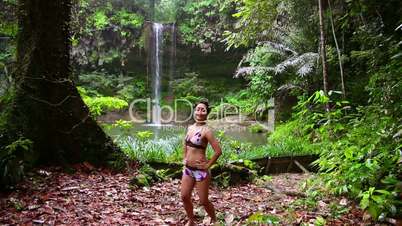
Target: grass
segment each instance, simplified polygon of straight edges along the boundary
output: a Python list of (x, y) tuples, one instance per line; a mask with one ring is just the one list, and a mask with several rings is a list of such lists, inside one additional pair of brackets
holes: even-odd
[[(218, 160), (218, 164), (224, 164), (241, 160), (250, 160), (268, 157), (302, 156), (306, 155), (317, 154), (318, 150), (311, 147), (306, 148), (305, 144), (299, 140), (292, 137), (287, 139), (264, 145), (256, 146), (250, 143), (240, 142), (223, 135), (218, 137), (223, 152), (221, 156)], [(163, 138), (155, 140), (151, 138), (145, 139), (140, 137), (127, 135), (121, 135), (116, 138), (115, 141), (122, 149), (125, 154), (130, 158), (144, 162), (149, 162), (178, 163), (182, 161), (183, 149), (182, 140), (184, 135), (180, 134), (173, 135), (168, 138)], [(207, 155), (210, 159), (214, 152), (210, 145), (207, 149)]]
[(183, 149), (182, 148), (182, 141), (180, 136), (163, 139), (156, 140), (148, 139), (146, 140), (140, 139), (134, 136), (119, 136), (115, 141), (121, 148), (124, 153), (131, 159), (138, 160), (141, 162), (162, 162), (166, 163), (173, 162), (181, 162), (182, 158)]
[[(253, 145), (252, 143), (242, 142), (228, 136), (222, 131), (216, 131), (216, 137), (219, 141), (222, 150), (222, 154), (217, 163), (222, 165), (243, 160), (250, 160), (270, 157), (307, 156), (305, 155), (319, 154), (320, 148), (310, 142), (303, 135), (296, 121), (280, 125), (268, 138), (268, 143), (264, 145)], [(121, 148), (125, 155), (134, 160), (145, 162), (180, 163), (183, 157), (183, 143), (184, 132), (173, 128), (165, 128), (170, 131), (167, 136), (156, 139), (153, 138), (153, 132), (147, 130), (135, 131), (131, 130), (133, 124), (122, 121), (118, 121), (110, 126), (120, 130), (119, 135), (114, 135), (115, 141)], [(210, 145), (207, 147), (207, 157), (211, 158), (214, 152)]]

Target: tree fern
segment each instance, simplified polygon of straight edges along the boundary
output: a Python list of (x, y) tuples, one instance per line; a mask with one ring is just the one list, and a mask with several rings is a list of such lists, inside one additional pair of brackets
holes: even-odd
[(303, 77), (307, 75), (312, 72), (316, 63), (318, 57), (318, 53), (309, 52), (301, 54), (298, 53), (294, 50), (289, 47), (279, 43), (269, 42), (271, 41), (266, 41), (258, 44), (263, 47), (262, 49), (266, 51), (266, 53), (277, 54), (286, 59), (279, 63), (272, 65), (253, 65), (245, 67), (241, 67), (246, 58), (250, 58), (256, 52), (250, 51), (240, 63), (234, 77), (245, 76), (251, 75), (257, 73), (265, 73), (272, 72), (276, 75), (281, 74), (285, 72), (290, 69), (294, 69), (297, 75)]

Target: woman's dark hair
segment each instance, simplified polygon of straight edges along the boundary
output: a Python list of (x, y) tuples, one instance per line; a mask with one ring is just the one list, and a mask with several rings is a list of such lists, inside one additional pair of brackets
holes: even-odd
[(203, 99), (197, 102), (196, 103), (194, 106), (194, 110), (198, 104), (204, 104), (206, 106), (207, 114), (209, 114), (211, 110), (210, 106), (209, 108), (209, 103), (207, 99)]

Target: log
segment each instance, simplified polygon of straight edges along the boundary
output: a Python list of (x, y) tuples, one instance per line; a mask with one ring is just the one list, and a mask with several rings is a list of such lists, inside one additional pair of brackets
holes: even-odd
[(311, 173), (304, 167), (302, 166), (304, 165), (302, 165), (296, 160), (294, 160), (294, 163), (305, 173)]

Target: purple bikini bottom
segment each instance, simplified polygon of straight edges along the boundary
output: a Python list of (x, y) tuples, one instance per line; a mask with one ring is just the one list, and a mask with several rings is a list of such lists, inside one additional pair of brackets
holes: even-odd
[(187, 166), (185, 166), (183, 170), (183, 174), (192, 177), (198, 182), (203, 180), (207, 178), (208, 174), (208, 171), (206, 170), (202, 170)]

